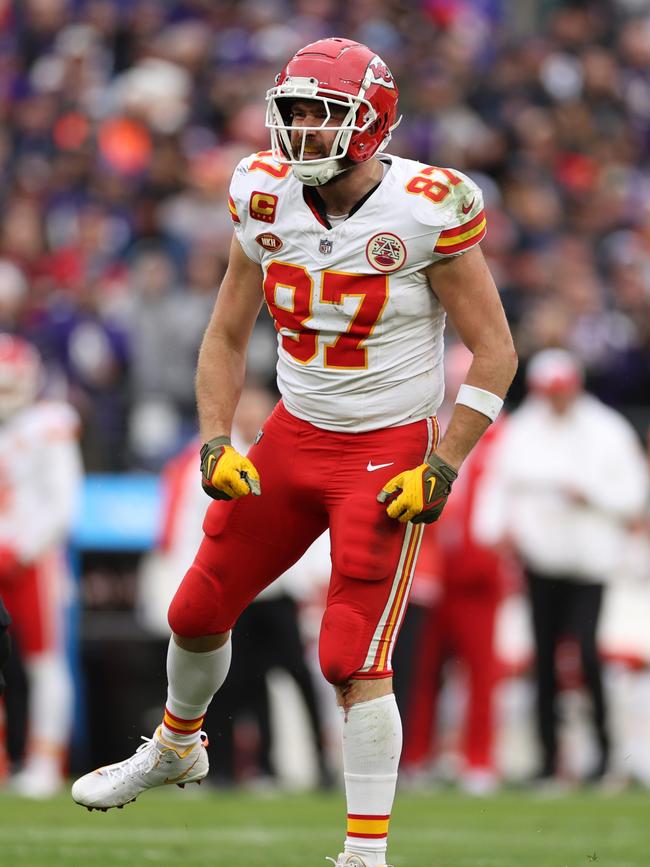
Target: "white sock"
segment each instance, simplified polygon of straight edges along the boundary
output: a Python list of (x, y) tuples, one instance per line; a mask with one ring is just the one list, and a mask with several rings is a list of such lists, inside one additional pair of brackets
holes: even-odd
[(180, 647), (171, 637), (169, 645), (167, 659), (168, 694), (162, 726), (162, 736), (165, 741), (184, 748), (198, 741), (205, 713), (213, 696), (225, 681), (231, 663), (232, 647), (230, 638), (223, 646), (212, 651), (200, 653), (190, 652)]
[(402, 743), (402, 729), (401, 720), (394, 695), (390, 694), (376, 699), (355, 704), (344, 714), (343, 733), (343, 760), (348, 818), (344, 852), (362, 855), (370, 867), (385, 865), (389, 819), (394, 798)]
[(73, 690), (72, 679), (68, 665), (64, 657), (56, 652), (49, 652), (28, 657), (25, 666), (28, 684), (28, 761), (38, 755), (48, 755), (62, 769), (64, 754), (68, 747), (71, 730), (73, 710)]

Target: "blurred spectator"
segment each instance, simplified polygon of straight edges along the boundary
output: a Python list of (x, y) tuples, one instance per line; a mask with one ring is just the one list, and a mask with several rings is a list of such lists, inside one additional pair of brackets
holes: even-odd
[(214, 245), (194, 243), (188, 251), (185, 280), (179, 291), (175, 292), (169, 300), (169, 319), (175, 324), (166, 347), (167, 354), (173, 361), (166, 390), (173, 402), (186, 430), (194, 429), (195, 413), (194, 380), (198, 353), (204, 332), (210, 317), (224, 269), (224, 263), (217, 257)]
[(169, 342), (179, 324), (173, 319), (172, 296), (178, 289), (178, 276), (173, 262), (163, 248), (144, 248), (136, 252), (130, 272), (130, 308), (128, 312), (128, 331), (131, 350), (130, 385), (132, 404), (129, 422), (130, 448), (135, 464), (156, 470), (176, 450), (181, 441), (180, 420), (171, 399), (169, 384), (177, 359), (169, 350)]
[(22, 312), (27, 298), (28, 290), (27, 282), (23, 273), (18, 267), (8, 260), (0, 260), (0, 330), (9, 333), (20, 333), (23, 326)]
[(629, 526), (641, 516), (648, 493), (647, 469), (636, 435), (622, 416), (583, 391), (582, 372), (576, 358), (564, 350), (548, 349), (532, 357), (526, 373), (529, 395), (508, 421), (478, 495), (476, 529), (483, 542), (512, 546), (522, 559), (528, 585), (536, 658), (537, 722), (541, 752), (538, 779), (546, 782), (564, 773), (562, 753), (558, 743), (557, 660), (559, 644), (568, 637), (576, 640), (579, 646), (583, 683), (590, 696), (597, 757), (587, 776), (590, 781), (600, 780), (608, 770), (611, 747), (606, 704), (596, 638), (605, 585), (619, 574)]
[[(644, 511), (630, 526), (622, 549), (622, 561), (615, 581), (611, 583), (605, 596), (601, 626), (599, 632), (599, 648), (607, 664), (606, 684), (612, 703), (612, 727), (615, 748), (612, 758), (613, 772), (621, 783), (640, 784), (650, 789), (650, 744), (645, 734), (650, 728), (650, 635), (647, 628), (650, 610), (650, 499)], [(646, 433), (646, 464), (650, 475), (650, 427)]]
[[(64, 767), (72, 721), (72, 684), (66, 656), (66, 611), (72, 587), (64, 547), (73, 517), (82, 468), (77, 442), (78, 418), (69, 405), (37, 400), (42, 376), (37, 352), (24, 340), (4, 334), (0, 336), (0, 592), (13, 619), (12, 633), (26, 670), (28, 688), (27, 743), (23, 766), (9, 782), (15, 792), (28, 798), (46, 798), (58, 791), (64, 783)], [(11, 715), (13, 703), (8, 695), (8, 710)]]

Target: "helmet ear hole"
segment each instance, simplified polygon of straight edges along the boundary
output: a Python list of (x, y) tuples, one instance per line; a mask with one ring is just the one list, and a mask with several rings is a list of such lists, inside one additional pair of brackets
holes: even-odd
[(382, 128), (385, 124), (385, 118), (377, 118), (370, 126), (367, 131), (369, 136), (374, 136), (379, 134), (382, 130)]
[(275, 101), (283, 121), (286, 126), (291, 124), (292, 107), (295, 100), (293, 98), (285, 97), (278, 97)]

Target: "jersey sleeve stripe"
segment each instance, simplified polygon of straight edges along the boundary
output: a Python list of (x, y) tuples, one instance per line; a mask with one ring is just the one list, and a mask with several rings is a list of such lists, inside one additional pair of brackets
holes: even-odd
[(484, 237), (486, 233), (486, 222), (484, 219), (481, 224), (475, 228), (464, 234), (452, 239), (439, 239), (434, 249), (434, 252), (445, 254), (451, 254), (461, 252), (468, 249), (481, 241)]
[(239, 223), (241, 222), (237, 212), (236, 206), (232, 196), (228, 196), (228, 206), (231, 217), (234, 222)]
[(485, 213), (483, 208), (477, 215), (470, 220), (459, 226), (442, 231), (440, 235), (440, 239), (454, 238), (458, 238), (458, 236), (470, 231), (480, 225), (485, 219)]

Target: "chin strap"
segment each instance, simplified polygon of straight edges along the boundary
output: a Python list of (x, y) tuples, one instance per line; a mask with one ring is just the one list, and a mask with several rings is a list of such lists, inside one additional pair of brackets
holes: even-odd
[(319, 165), (311, 167), (307, 165), (293, 164), (293, 175), (302, 183), (308, 186), (321, 186), (340, 174), (350, 169), (352, 165), (342, 165), (343, 159), (335, 159)]

